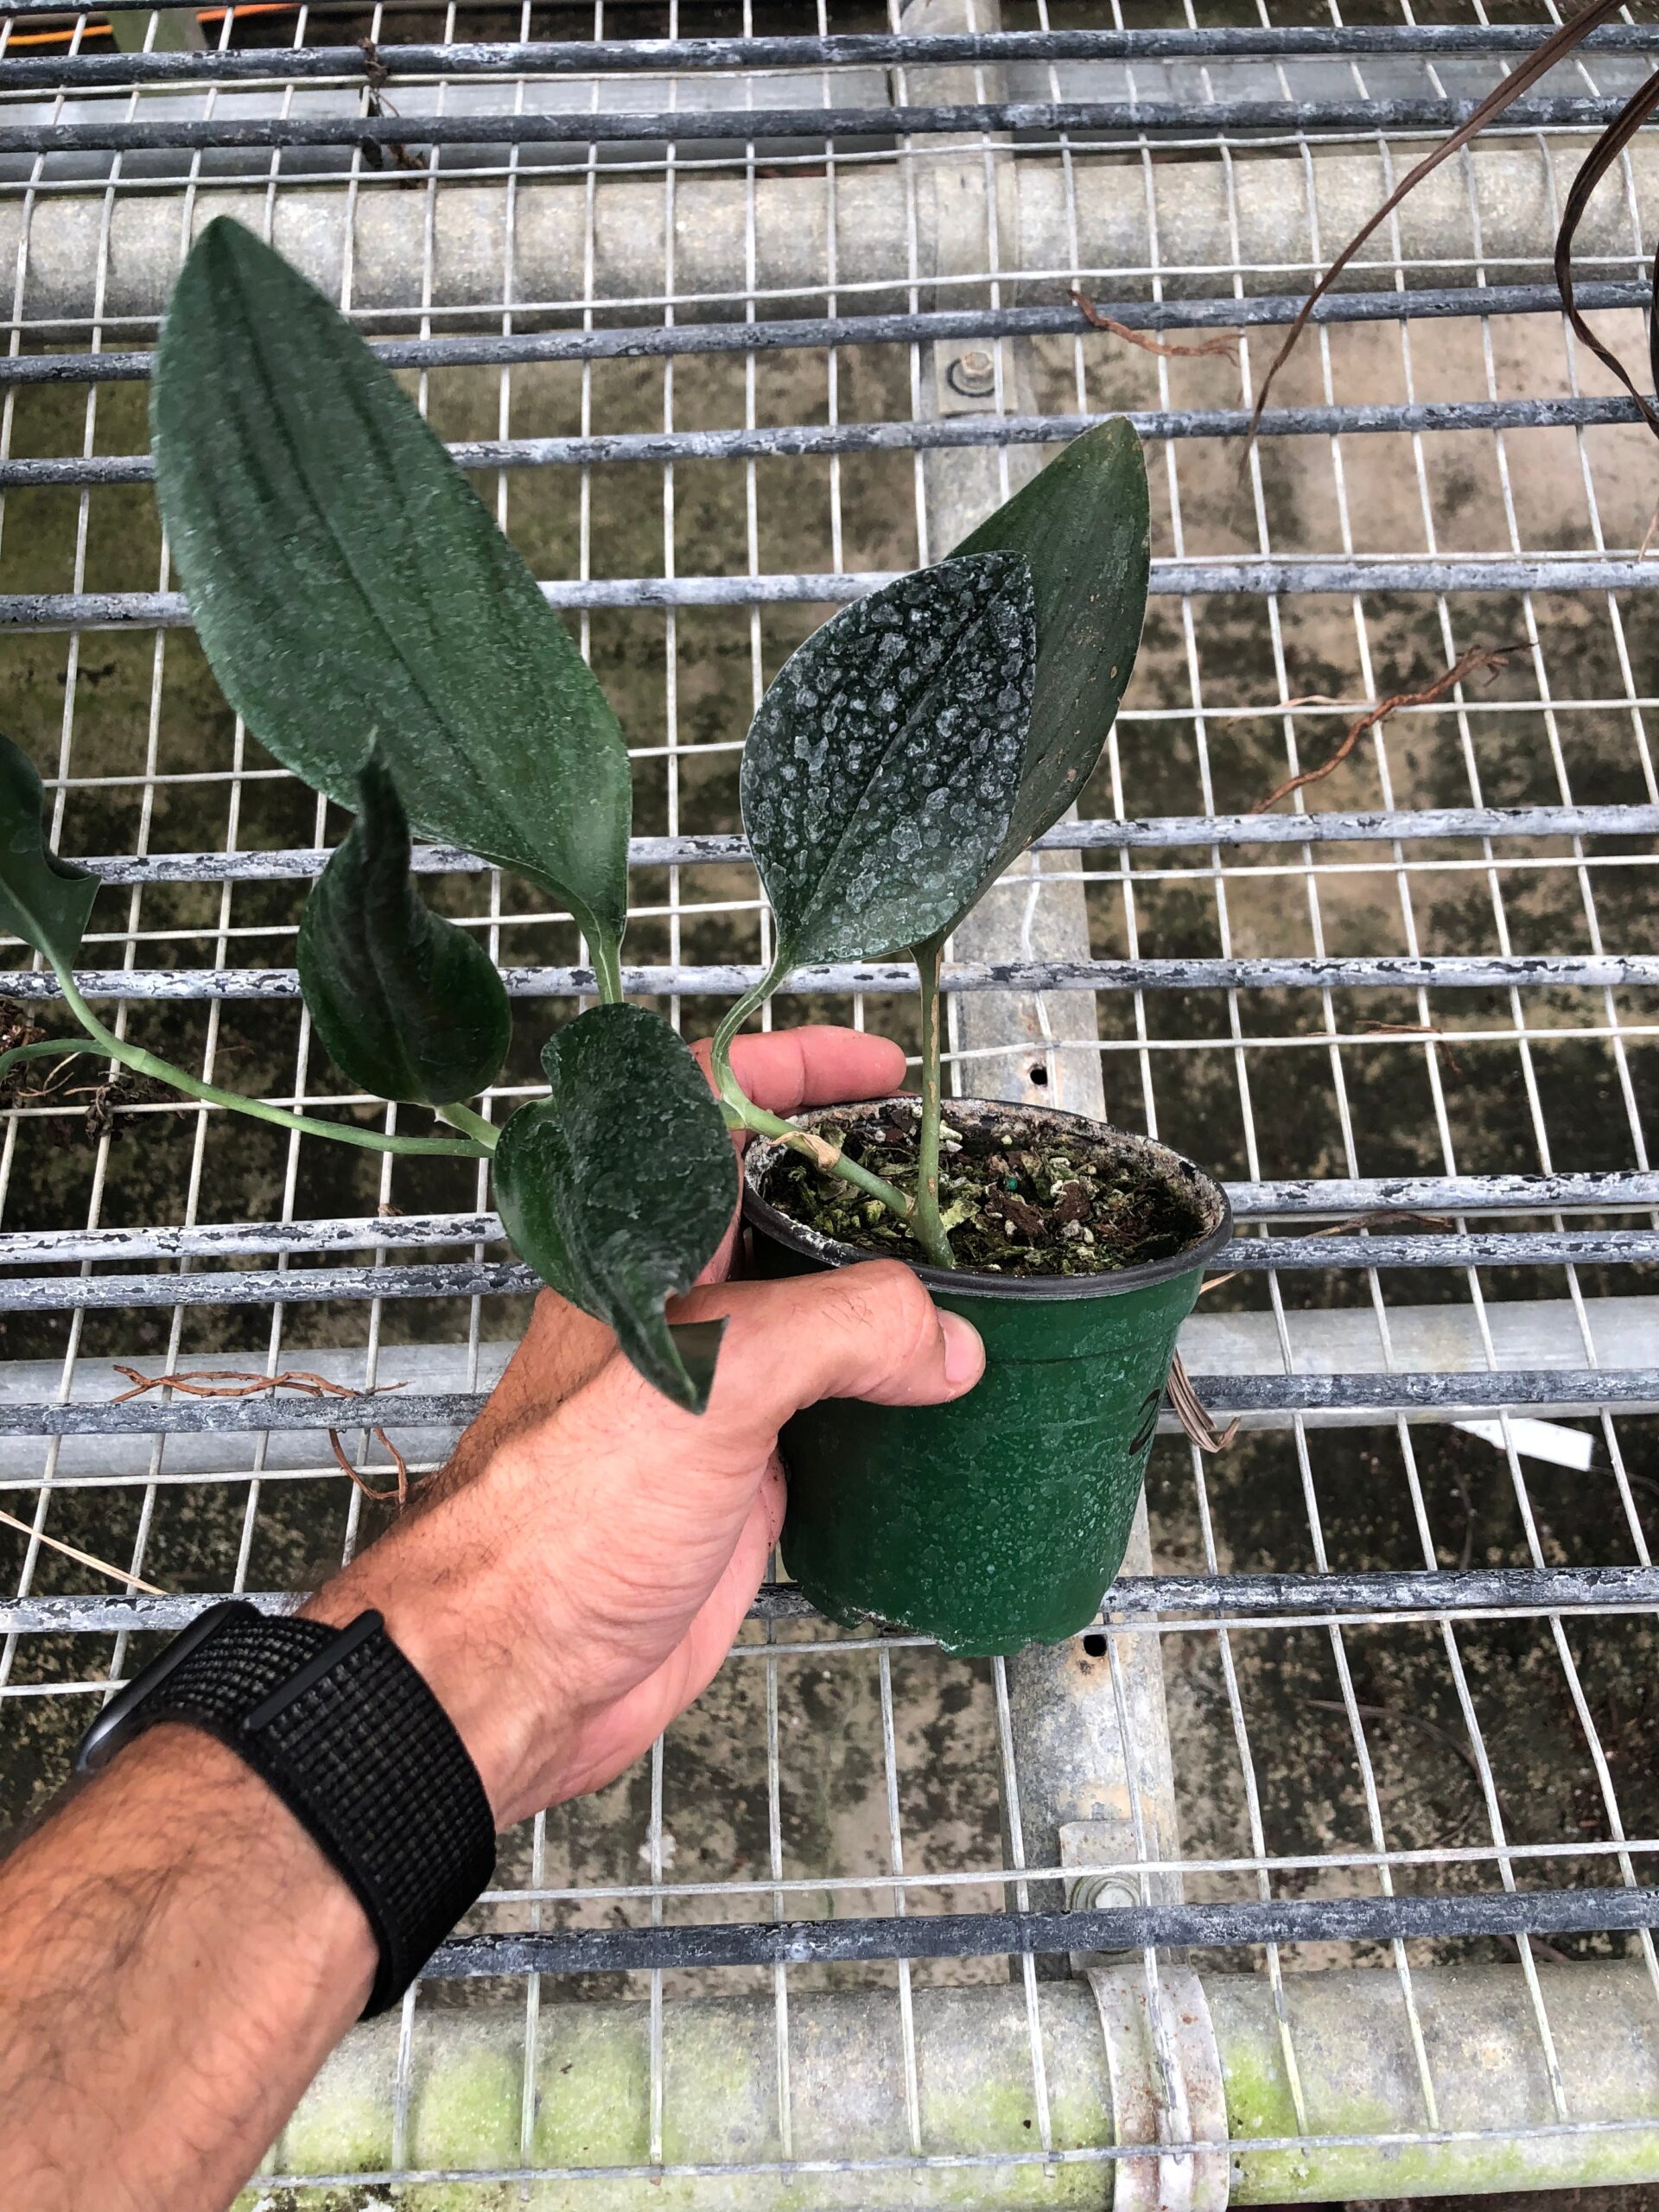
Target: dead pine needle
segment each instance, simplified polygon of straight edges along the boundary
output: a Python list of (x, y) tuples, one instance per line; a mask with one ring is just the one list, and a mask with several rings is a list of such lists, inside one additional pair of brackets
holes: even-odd
[(1090, 297), (1075, 283), (1071, 289), (1071, 298), (1091, 328), (1112, 334), (1147, 353), (1165, 358), (1196, 358), (1208, 356), (1224, 356), (1237, 365), (1239, 340), (1236, 335), (1224, 334), (1196, 342), (1163, 341), (1105, 315)]
[(1474, 673), (1501, 670), (1514, 654), (1527, 648), (1517, 643), (1496, 649), (1475, 648), (1465, 652), (1430, 683), (1420, 690), (1394, 694), (1370, 708), (1351, 724), (1334, 753), (1320, 766), (1287, 779), (1248, 810), (1254, 814), (1265, 812), (1296, 791), (1328, 778), (1350, 758), (1362, 737), (1400, 709), (1432, 705)]
[(36, 1541), (41, 1544), (91, 1570), (126, 1585), (142, 1594), (161, 1597), (168, 1593), (124, 1569), (104, 1560), (67, 1542), (33, 1529), (31, 1524), (0, 1509), (0, 1522)]
[(1224, 1450), (1233, 1441), (1239, 1430), (1240, 1421), (1236, 1416), (1224, 1433), (1218, 1430), (1196, 1393), (1179, 1352), (1173, 1358), (1166, 1389), (1167, 1398), (1187, 1438), (1201, 1452), (1214, 1454)]

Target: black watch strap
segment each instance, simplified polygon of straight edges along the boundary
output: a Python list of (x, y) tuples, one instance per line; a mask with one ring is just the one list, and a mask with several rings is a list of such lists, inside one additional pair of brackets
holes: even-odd
[(293, 1617), (268, 1617), (246, 1602), (232, 1600), (209, 1609), (106, 1707), (77, 1752), (77, 1771), (92, 1772), (136, 1733), (165, 1720), (200, 1726), (234, 1750), (283, 1801), (356, 1893), (379, 1945), (380, 1964), (364, 2017), (395, 2005), (431, 1953), (489, 1882), (496, 1862), (493, 1824), (485, 1789), (456, 1730), (423, 1679), (385, 1631), (380, 1614), (366, 1611), (343, 1630)]

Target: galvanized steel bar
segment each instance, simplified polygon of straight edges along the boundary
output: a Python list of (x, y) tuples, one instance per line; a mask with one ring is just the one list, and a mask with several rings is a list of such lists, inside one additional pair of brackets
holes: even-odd
[[(1116, 416), (1098, 413), (1040, 416), (972, 415), (951, 419), (474, 441), (448, 445), (456, 465), (472, 470), (604, 466), (1031, 446), (1066, 442)], [(1491, 401), (1306, 406), (1268, 410), (1255, 426), (1262, 436), (1403, 435), (1620, 425), (1643, 420), (1637, 402), (1626, 397), (1561, 396)], [(149, 454), (16, 459), (0, 461), (0, 487), (90, 486), (151, 482), (155, 468)], [(1252, 425), (1249, 409), (1126, 410), (1122, 416), (1146, 441), (1243, 437)]]
[[(388, 367), (411, 370), (835, 348), (946, 340), (1088, 334), (1091, 327), (1078, 308), (1058, 305), (649, 327), (366, 340)], [(1326, 295), (1315, 304), (1309, 320), (1319, 325), (1560, 313), (1561, 300), (1554, 284), (1515, 283), (1340, 292)], [(1096, 311), (1136, 330), (1232, 329), (1288, 325), (1305, 305), (1304, 296), (1285, 292), (1227, 299), (1096, 299)], [(0, 356), (0, 384), (102, 383), (147, 380), (153, 372), (153, 351), (113, 349), (101, 352), (25, 353)], [(1651, 286), (1637, 281), (1588, 280), (1575, 286), (1575, 298), (1584, 312), (1643, 310), (1651, 302)]]
[[(237, 1222), (84, 1230), (0, 1232), (0, 1267), (162, 1259), (188, 1261), (402, 1247), (423, 1249), (499, 1242), (505, 1236), (499, 1217), (493, 1212), (412, 1214), (259, 1223)], [(1238, 1221), (1414, 1212), (1459, 1215), (1659, 1210), (1659, 1172), (1619, 1173), (1319, 1179), (1224, 1185)]]
[[(1200, 1396), (1211, 1413), (1381, 1410), (1440, 1415), (1534, 1405), (1596, 1408), (1659, 1403), (1659, 1368), (1562, 1369), (1336, 1375), (1201, 1375), (1196, 1379)], [(452, 1430), (465, 1426), (482, 1407), (486, 1394), (472, 1392), (416, 1395), (389, 1390), (329, 1397), (198, 1399), (158, 1404), (147, 1401), (0, 1403), (0, 1435), (67, 1436), (322, 1431), (383, 1426), (397, 1430)]]
[[(1127, 1574), (1112, 1583), (1106, 1616), (1112, 1623), (1173, 1619), (1283, 1620), (1569, 1611), (1614, 1613), (1659, 1606), (1659, 1567), (1580, 1567), (1197, 1575)], [(41, 1592), (0, 1599), (0, 1633), (98, 1633), (177, 1630), (219, 1600), (213, 1592), (180, 1592), (160, 1595)], [(793, 1585), (765, 1584), (749, 1609), (750, 1618), (775, 1620), (817, 1618), (816, 1611)], [(243, 1599), (270, 1613), (292, 1611), (305, 1593), (251, 1591)]]
[[(1659, 588), (1659, 560), (1548, 552), (1524, 558), (1376, 557), (1367, 559), (1287, 559), (1244, 556), (1221, 560), (1154, 560), (1149, 590), (1156, 596), (1342, 594), (1366, 592), (1427, 594), (1648, 590)], [(833, 572), (543, 581), (540, 587), (550, 604), (563, 610), (849, 603), (895, 581), (900, 571)], [(188, 627), (191, 621), (182, 592), (112, 592), (0, 594), (0, 627), (41, 631)]]
[[(1360, 958), (1156, 959), (1133, 961), (955, 963), (944, 969), (942, 988), (948, 993), (989, 991), (1099, 991), (1225, 989), (1382, 989), (1636, 988), (1659, 986), (1659, 955), (1601, 954)], [(87, 999), (137, 1001), (289, 1001), (300, 997), (296, 969), (251, 967), (228, 969), (105, 969), (77, 971), (78, 988)], [(747, 965), (624, 968), (622, 986), (631, 997), (740, 996), (760, 979), (761, 970)], [(792, 972), (778, 988), (781, 995), (848, 995), (861, 992), (911, 993), (918, 988), (915, 969), (907, 963), (875, 962), (805, 968)], [(593, 995), (597, 986), (590, 968), (511, 968), (500, 970), (509, 995), (532, 999)], [(41, 971), (11, 971), (0, 979), (11, 996), (32, 1003), (60, 996), (55, 977)]]
[[(532, 1269), (517, 1263), (473, 1261), (429, 1265), (0, 1279), (0, 1312), (45, 1312), (245, 1305), (268, 1306), (387, 1299), (430, 1300), (534, 1294), (542, 1285)], [(1602, 1231), (1237, 1239), (1217, 1250), (1210, 1264), (1216, 1274), (1384, 1268), (1528, 1268), (1650, 1264), (1659, 1261), (1659, 1230)]]
[(1659, 1927), (1659, 1887), (1587, 1888), (1437, 1895), (1412, 1894), (1122, 1907), (1078, 1911), (936, 1915), (753, 1924), (725, 1923), (479, 1936), (442, 1945), (422, 1971), (424, 1980), (466, 1980), (499, 1974), (567, 1974), (925, 1958), (1053, 1955), (1078, 1951), (1120, 1952), (1170, 1947), (1204, 1948), (1313, 1942), (1353, 1942), (1627, 1931)]
[[(1659, 805), (1630, 805), (1427, 810), (1412, 812), (1285, 814), (1065, 820), (1033, 841), (1033, 849), (1075, 851), (1301, 845), (1324, 843), (1659, 836)], [(110, 885), (303, 880), (319, 875), (329, 855), (327, 848), (77, 857), (77, 861)], [(747, 840), (734, 834), (633, 838), (628, 855), (633, 868), (729, 865), (748, 860)], [(486, 873), (490, 864), (457, 848), (416, 846), (410, 865), (416, 874)]]
[[(1047, 139), (1094, 133), (1173, 137), (1202, 143), (1236, 132), (1285, 137), (1400, 130), (1449, 131), (1475, 113), (1478, 100), (1420, 98), (1364, 100), (1031, 101), (843, 108), (807, 106), (708, 111), (682, 109), (649, 112), (526, 110), (461, 115), (412, 111), (406, 92), (401, 114), (218, 115), (212, 118), (9, 123), (3, 126), (5, 151), (49, 156), (96, 152), (385, 146), (748, 143), (1017, 132)], [(1503, 130), (1599, 130), (1622, 112), (1624, 100), (1581, 95), (1518, 99), (1503, 117)]]

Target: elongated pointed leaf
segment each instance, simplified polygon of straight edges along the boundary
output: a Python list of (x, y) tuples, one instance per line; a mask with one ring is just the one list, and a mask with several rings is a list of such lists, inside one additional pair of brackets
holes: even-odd
[(1036, 601), (1038, 652), (1026, 759), (1006, 840), (957, 915), (1076, 800), (1097, 761), (1133, 670), (1143, 623), (1149, 571), (1149, 507), (1143, 452), (1133, 426), (1119, 419), (1082, 435), (956, 550), (958, 559), (999, 551), (1021, 554), (1030, 562)]
[(297, 960), (302, 995), (327, 1054), (356, 1085), (382, 1097), (441, 1106), (471, 1097), (493, 1081), (505, 1060), (511, 1037), (511, 1008), (504, 984), (487, 951), (466, 930), (429, 913), (409, 874), (410, 843), (407, 820), (393, 782), (377, 753), (359, 779), (359, 820), (331, 858), (307, 901), (298, 935)]
[(1031, 566), (1022, 553), (990, 552), (910, 575), (837, 613), (791, 656), (765, 696), (745, 744), (741, 785), (743, 818), (786, 957), (802, 961), (870, 957), (921, 944), (947, 922), (979, 883), (1006, 837), (1025, 760), (1037, 641)]
[(620, 1003), (592, 1009), (559, 1030), (542, 1053), (550, 1097), (521, 1107), (505, 1126), (494, 1159), (494, 1194), (507, 1234), (520, 1254), (553, 1288), (614, 1329), (624, 1353), (647, 1380), (676, 1402), (700, 1413), (707, 1402), (717, 1339), (703, 1324), (677, 1330), (664, 1317), (665, 1298), (690, 1288), (727, 1230), (737, 1198), (736, 1165), (729, 1138), (701, 1069), (677, 1033), (646, 1009)]
[(98, 888), (98, 880), (91, 873), (55, 855), (46, 847), (42, 785), (31, 760), (10, 741), (0, 735), (0, 925), (60, 966), (72, 964), (88, 922)]
[(588, 932), (613, 945), (624, 927), (630, 797), (626, 746), (607, 702), (528, 571), (400, 387), (340, 315), (283, 259), (230, 219), (206, 228), (178, 279), (161, 341), (153, 389), (152, 429), (160, 507), (202, 641), (226, 695), (276, 759), (317, 789), (348, 805), (375, 733), (417, 830), (519, 871), (568, 902)]

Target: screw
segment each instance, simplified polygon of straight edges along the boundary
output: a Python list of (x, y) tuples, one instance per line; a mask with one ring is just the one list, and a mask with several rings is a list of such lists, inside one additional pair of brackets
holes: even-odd
[(984, 348), (976, 348), (964, 353), (951, 362), (947, 371), (946, 379), (951, 389), (962, 396), (983, 397), (993, 393), (995, 383), (995, 365), (992, 353)]

